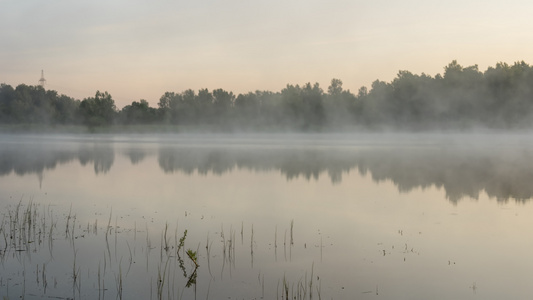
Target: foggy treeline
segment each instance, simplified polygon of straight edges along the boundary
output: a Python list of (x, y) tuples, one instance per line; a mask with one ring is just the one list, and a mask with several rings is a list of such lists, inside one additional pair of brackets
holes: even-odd
[(156, 107), (151, 107), (146, 100), (135, 101), (119, 110), (110, 94), (106, 92), (96, 92), (95, 96), (78, 100), (38, 86), (19, 85), (15, 88), (5, 84), (0, 84), (0, 124), (84, 125), (89, 127), (132, 124), (175, 125), (190, 129), (245, 130), (300, 130), (307, 131), (369, 129), (429, 130), (434, 129), (470, 129), (479, 127), (500, 129), (533, 128), (533, 68), (523, 61), (512, 64), (499, 63), (483, 72), (478, 69), (477, 65), (464, 67), (453, 61), (444, 68), (444, 73), (433, 76), (402, 71), (390, 82), (374, 81), (370, 88), (362, 87), (355, 93), (344, 89), (341, 80), (333, 79), (325, 91), (318, 84), (288, 85), (279, 92), (259, 91), (236, 95), (223, 89), (174, 92), (164, 92)]

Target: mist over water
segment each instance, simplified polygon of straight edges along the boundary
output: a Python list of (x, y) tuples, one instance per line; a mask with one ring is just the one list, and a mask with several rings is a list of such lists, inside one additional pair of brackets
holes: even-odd
[(526, 1), (486, 1), (482, 3), (412, 2), (314, 1), (299, 2), (183, 1), (113, 3), (104, 1), (57, 3), (10, 1), (0, 12), (0, 144), (0, 299), (275, 299), (290, 300), (317, 299), (531, 299), (533, 238), (533, 66), (525, 61), (532, 57), (527, 44), (533, 25)]
[[(289, 298), (310, 299), (310, 291), (300, 287), (312, 285), (313, 298), (351, 299), (355, 298), (408, 299), (448, 298), (459, 299), (497, 299), (510, 295), (522, 298), (529, 294), (528, 273), (533, 266), (527, 259), (533, 244), (527, 237), (532, 221), (533, 139), (528, 133), (414, 134), (296, 134), (26, 135), (4, 135), (0, 137), (0, 196), (2, 207), (0, 234), (0, 295), (37, 299), (45, 297), (82, 298), (130, 298), (134, 297), (171, 299), (244, 298), (284, 299), (284, 282), (289, 287)], [(36, 230), (20, 234), (25, 223), (12, 219), (27, 220), (28, 210), (35, 218)], [(196, 251), (199, 267), (195, 268), (186, 255), (185, 250)], [(162, 291), (156, 282), (164, 269), (167, 277)], [(187, 235), (178, 258), (176, 250), (185, 230)]]
[(254, 172), (279, 172), (288, 180), (301, 177), (311, 181), (326, 176), (333, 183), (342, 183), (343, 175), (352, 172), (370, 176), (374, 182), (392, 181), (400, 192), (408, 192), (413, 189), (433, 187), (443, 188), (449, 201), (456, 202), (465, 197), (477, 199), (482, 191), (501, 202), (510, 199), (526, 201), (533, 197), (533, 187), (529, 184), (533, 178), (533, 148), (528, 134), (425, 134), (421, 135), (405, 134), (371, 134), (349, 135), (336, 134), (236, 135), (201, 135), (166, 135), (143, 137), (133, 135), (107, 136), (101, 139), (90, 136), (74, 137), (55, 136), (52, 142), (45, 137), (22, 138), (4, 137), (5, 142), (0, 145), (0, 176), (7, 176), (13, 172), (18, 175), (39, 174), (53, 170), (63, 164), (77, 162), (82, 166), (93, 165), (95, 174), (104, 174), (111, 171), (116, 155), (128, 157), (133, 167), (149, 156), (155, 156), (160, 170), (165, 173), (206, 174), (224, 175), (236, 170), (246, 170)]

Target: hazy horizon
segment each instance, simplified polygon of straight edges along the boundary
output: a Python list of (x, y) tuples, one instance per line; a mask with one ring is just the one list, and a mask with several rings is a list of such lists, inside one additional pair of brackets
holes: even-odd
[(529, 36), (533, 28), (529, 16), (533, 3), (522, 1), (450, 1), (446, 2), (406, 1), (400, 3), (352, 1), (271, 1), (267, 3), (249, 3), (233, 1), (211, 1), (148, 3), (140, 1), (126, 1), (78, 3), (27, 1), (2, 1), (0, 15), (2, 47), (0, 51), (0, 82), (14, 86), (21, 84), (36, 85), (43, 69), (47, 83), (45, 87), (78, 99), (94, 96), (96, 90), (109, 91), (119, 108), (144, 98), (154, 107), (166, 91), (180, 92), (186, 89), (221, 88), (238, 94), (258, 90), (280, 91), (287, 84), (319, 83), (325, 90), (332, 78), (342, 79), (344, 88), (355, 92), (362, 86), (369, 86), (376, 79), (390, 81), (402, 70), (431, 75), (442, 74), (444, 66), (456, 59), (463, 67), (477, 64), (482, 71), (498, 62), (533, 61)]

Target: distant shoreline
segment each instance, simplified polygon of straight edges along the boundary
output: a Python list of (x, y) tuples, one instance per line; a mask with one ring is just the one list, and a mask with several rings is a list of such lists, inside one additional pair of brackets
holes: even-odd
[(52, 90), (46, 90), (41, 86), (29, 86), (22, 84), (14, 88), (0, 83), (0, 123), (9, 127), (4, 131), (31, 132), (61, 131), (74, 132), (308, 132), (343, 132), (364, 131), (425, 132), (444, 131), (448, 132), (481, 131), (533, 130), (533, 67), (522, 61), (511, 65), (499, 63), (483, 72), (476, 66), (463, 67), (453, 60), (445, 69), (444, 75), (429, 76), (423, 73), (419, 75), (406, 71), (399, 71), (398, 76), (390, 82), (375, 80), (369, 88), (361, 87), (357, 93), (343, 89), (341, 80), (333, 78), (326, 91), (317, 84), (288, 85), (279, 92), (257, 91), (237, 95), (222, 89), (185, 90), (181, 92), (164, 92), (155, 108), (145, 100), (136, 101), (118, 110), (110, 93), (97, 91), (93, 97), (77, 100)]
[(189, 135), (226, 135), (230, 136), (235, 135), (290, 135), (294, 134), (299, 135), (316, 135), (320, 136), (351, 135), (412, 135), (416, 136), (433, 135), (515, 135), (533, 135), (533, 129), (526, 128), (518, 129), (480, 128), (458, 129), (441, 129), (411, 130), (388, 128), (371, 129), (365, 128), (347, 128), (343, 130), (330, 129), (314, 130), (299, 130), (289, 129), (285, 130), (278, 128), (264, 128), (260, 129), (256, 128), (245, 129), (229, 128), (224, 129), (216, 126), (200, 126), (166, 125), (157, 124), (149, 125), (114, 125), (90, 127), (83, 125), (53, 125), (31, 124), (0, 124), (0, 134), (33, 134), (37, 135), (60, 134), (78, 135), (119, 134), (135, 134), (148, 135), (152, 134)]

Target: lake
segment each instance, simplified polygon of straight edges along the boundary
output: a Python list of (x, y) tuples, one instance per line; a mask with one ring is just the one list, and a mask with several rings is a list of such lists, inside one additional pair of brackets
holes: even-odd
[(248, 134), (236, 135), (188, 134), (170, 135), (0, 135), (0, 295), (5, 299), (426, 299), (526, 299), (532, 296), (533, 261), (528, 258), (533, 251), (533, 135), (527, 134)]

